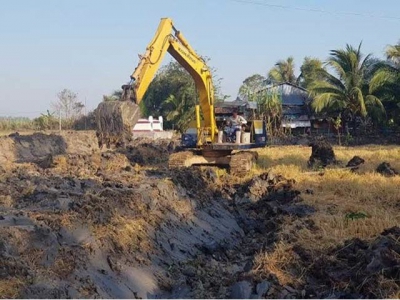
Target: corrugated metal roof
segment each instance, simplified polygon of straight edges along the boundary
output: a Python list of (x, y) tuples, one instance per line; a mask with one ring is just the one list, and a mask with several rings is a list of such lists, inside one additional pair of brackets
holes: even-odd
[(265, 87), (259, 90), (258, 93), (267, 92), (275, 92), (281, 95), (282, 103), (284, 105), (304, 105), (311, 100), (308, 94), (307, 90), (292, 84), (288, 83), (283, 83), (279, 84)]
[(217, 108), (230, 107), (244, 107), (252, 109), (256, 109), (257, 108), (257, 104), (255, 102), (247, 101), (247, 99), (240, 99), (238, 98), (234, 101), (228, 101), (220, 102), (216, 102), (214, 106)]

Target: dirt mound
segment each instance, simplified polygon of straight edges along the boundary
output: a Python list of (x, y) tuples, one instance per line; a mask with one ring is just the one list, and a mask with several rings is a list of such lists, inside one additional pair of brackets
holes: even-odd
[(54, 169), (47, 170), (47, 174), (56, 174), (61, 172), (70, 176), (106, 176), (106, 173), (113, 177), (117, 177), (127, 172), (135, 173), (131, 164), (125, 155), (113, 152), (105, 152), (101, 153), (95, 153), (91, 155), (72, 154), (60, 155), (54, 157), (51, 167)]
[(119, 152), (125, 154), (134, 165), (136, 163), (140, 165), (156, 165), (162, 163), (168, 162), (169, 156), (170, 154), (179, 149), (179, 140), (160, 139), (156, 140), (151, 140), (144, 138), (138, 138), (133, 141), (126, 146), (126, 148), (122, 148), (118, 149)]
[(229, 196), (233, 196), (236, 202), (256, 202), (262, 199), (265, 199), (270, 201), (275, 200), (282, 200), (287, 199), (291, 200), (301, 192), (294, 190), (295, 180), (291, 179), (287, 179), (281, 175), (272, 173), (274, 172), (268, 172), (254, 177), (247, 182), (241, 185), (237, 185), (227, 191), (231, 193), (233, 188), (235, 192)]
[(309, 159), (308, 164), (310, 167), (314, 167), (318, 166), (325, 167), (328, 165), (337, 163), (336, 162), (336, 160), (334, 152), (331, 145), (326, 141), (322, 140), (323, 141), (316, 141), (311, 143), (312, 151), (312, 153)]
[(359, 166), (365, 162), (365, 160), (358, 156), (354, 156), (347, 164), (346, 167), (350, 167), (353, 170), (357, 169)]
[[(222, 245), (228, 249), (233, 247), (243, 234), (232, 213), (212, 197), (213, 189), (208, 187), (207, 175), (200, 170), (194, 171), (190, 180), (188, 171), (173, 173), (161, 170), (156, 176), (148, 176), (144, 173), (125, 169), (132, 164), (122, 153), (108, 152), (100, 154), (88, 155), (68, 154), (55, 156), (54, 167), (43, 169), (33, 164), (16, 165), (11, 172), (4, 172), (0, 178), (0, 290), (5, 297), (123, 298), (148, 297), (168, 297), (171, 287), (179, 284), (171, 274), (175, 270), (181, 268), (181, 263), (200, 255), (213, 244)], [(188, 190), (189, 181), (198, 182), (195, 189), (203, 191), (202, 195), (194, 193), (194, 185)]]
[[(326, 234), (314, 220), (316, 208), (306, 204), (294, 180), (269, 171), (246, 180), (208, 168), (199, 167), (174, 171), (165, 168), (168, 153), (176, 150), (175, 142), (163, 140), (151, 142), (145, 140), (114, 151), (101, 152), (95, 147), (88, 147), (85, 141), (77, 141), (75, 145), (69, 145), (74, 138), (72, 134), (66, 141), (65, 153), (51, 149), (52, 163), (46, 168), (38, 166), (38, 161), (11, 165), (10, 169), (0, 168), (0, 297), (49, 298), (225, 298), (233, 297), (264, 298), (388, 297), (394, 295), (399, 283), (399, 248), (400, 230), (396, 227), (385, 231), (373, 241), (353, 239), (324, 251), (301, 247), (302, 243), (300, 232), (305, 229), (311, 234)], [(86, 149), (84, 153), (74, 152), (80, 147)], [(8, 138), (8, 142), (14, 148), (14, 140)]]
[(381, 174), (385, 176), (390, 177), (398, 175), (399, 173), (398, 171), (391, 167), (390, 163), (386, 162), (382, 162), (377, 168), (376, 171)]
[(305, 267), (308, 263), (312, 266), (307, 273), (307, 284), (306, 289), (318, 297), (343, 298), (387, 298), (399, 291), (400, 285), (400, 246), (398, 242), (400, 238), (400, 227), (394, 227), (384, 231), (375, 239), (369, 242), (358, 239), (348, 240), (342, 245), (320, 254), (320, 258), (315, 261), (309, 261), (311, 254), (303, 251), (299, 248), (295, 249), (302, 260)]
[(35, 162), (42, 166), (47, 167), (51, 164), (51, 156), (70, 153), (91, 154), (99, 151), (96, 138), (94, 132), (76, 131), (67, 131), (60, 134), (53, 134), (35, 133), (31, 135), (12, 135), (0, 138), (0, 164), (5, 165), (15, 162), (23, 163), (28, 162)]

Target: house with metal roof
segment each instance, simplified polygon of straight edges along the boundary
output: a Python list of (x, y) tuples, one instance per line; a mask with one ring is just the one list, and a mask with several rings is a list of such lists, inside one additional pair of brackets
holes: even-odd
[(296, 85), (286, 82), (278, 84), (268, 85), (260, 89), (257, 93), (276, 93), (280, 99), (282, 103), (282, 127), (299, 128), (310, 128), (311, 126), (310, 115), (311, 117), (310, 105), (311, 99), (307, 90)]
[(247, 119), (253, 116), (253, 111), (257, 110), (257, 102), (248, 101), (247, 99), (242, 99), (238, 97), (233, 101), (229, 101), (219, 102), (215, 103), (214, 108), (215, 114), (217, 121), (226, 120), (235, 111), (240, 115), (244, 116)]

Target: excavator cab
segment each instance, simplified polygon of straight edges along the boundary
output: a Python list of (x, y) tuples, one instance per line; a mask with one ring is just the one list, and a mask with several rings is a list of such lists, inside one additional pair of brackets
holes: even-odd
[(140, 117), (139, 105), (149, 85), (159, 68), (163, 58), (167, 52), (183, 66), (193, 78), (198, 93), (199, 103), (196, 107), (195, 121), (192, 125), (190, 133), (182, 135), (182, 144), (188, 151), (174, 153), (170, 156), (169, 167), (174, 168), (187, 167), (199, 164), (230, 166), (232, 173), (247, 174), (256, 158), (256, 152), (242, 150), (266, 146), (266, 132), (264, 122), (255, 120), (251, 124), (244, 136), (248, 137), (242, 141), (242, 137), (234, 143), (224, 142), (223, 135), (217, 125), (214, 107), (214, 89), (211, 72), (205, 62), (194, 50), (189, 44), (180, 31), (175, 28), (171, 19), (162, 18), (155, 35), (148, 46), (144, 55), (139, 55), (140, 60), (138, 65), (130, 77), (130, 82), (123, 86), (123, 91), (121, 97), (118, 101), (107, 101), (100, 103), (95, 112), (97, 128), (96, 132), (100, 147), (105, 145), (109, 148), (113, 146), (122, 146), (132, 139), (132, 130)]

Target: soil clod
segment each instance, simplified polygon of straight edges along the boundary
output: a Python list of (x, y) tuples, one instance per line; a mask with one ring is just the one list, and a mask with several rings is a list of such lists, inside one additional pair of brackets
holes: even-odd
[(386, 162), (382, 162), (377, 168), (376, 171), (381, 174), (385, 176), (390, 177), (394, 176), (399, 175), (399, 172), (393, 168), (391, 167), (390, 163)]
[(333, 149), (331, 145), (326, 141), (321, 140), (323, 141), (316, 141), (312, 143), (311, 142), (312, 152), (308, 162), (309, 167), (325, 167), (328, 165), (335, 164), (337, 163)]
[(365, 160), (358, 156), (354, 156), (347, 164), (346, 167), (351, 168), (353, 171), (358, 169), (360, 165), (364, 164)]

